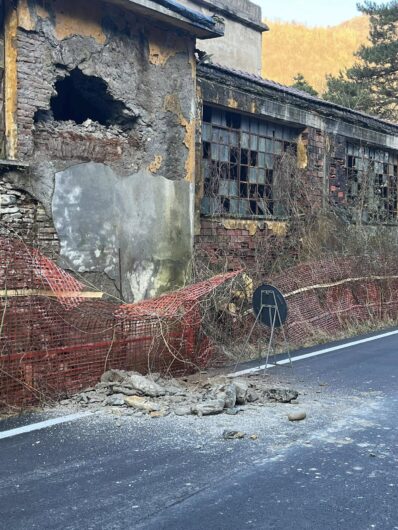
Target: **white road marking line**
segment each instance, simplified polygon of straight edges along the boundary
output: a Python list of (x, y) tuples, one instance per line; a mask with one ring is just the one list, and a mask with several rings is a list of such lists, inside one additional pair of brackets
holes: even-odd
[[(332, 347), (319, 350), (306, 354), (296, 356), (291, 358), (292, 362), (294, 362), (325, 354), (331, 352), (343, 349), (373, 341), (391, 336), (398, 334), (398, 330), (393, 330), (395, 331), (388, 332), (378, 335)], [(236, 377), (253, 373), (266, 369), (271, 368), (276, 366), (273, 364), (264, 364), (259, 366), (236, 372), (229, 374), (229, 377)], [(289, 359), (284, 359), (277, 362), (278, 366), (285, 365), (290, 363)]]
[(9, 430), (8, 431), (0, 432), (0, 439), (3, 439), (30, 432), (43, 429), (52, 426), (68, 422), (74, 421), (81, 418), (92, 415), (92, 412), (83, 412), (60, 417), (51, 419), (36, 423)]

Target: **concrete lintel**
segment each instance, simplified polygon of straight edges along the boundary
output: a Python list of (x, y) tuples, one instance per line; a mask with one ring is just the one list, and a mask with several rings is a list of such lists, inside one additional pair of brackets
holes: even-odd
[(206, 39), (220, 37), (224, 35), (224, 24), (204, 15), (199, 12), (191, 10), (180, 4), (171, 0), (107, 0), (107, 2), (118, 5), (124, 8), (142, 15), (147, 16), (184, 30), (196, 37), (202, 39)]
[[(256, 12), (256, 17), (235, 7), (234, 2), (207, 0), (191, 0), (199, 6), (203, 6), (212, 12), (223, 15), (227, 18), (234, 20), (257, 31), (261, 32), (269, 31), (269, 27), (261, 21), (261, 8), (257, 14)], [(253, 5), (251, 2), (249, 4)]]
[(24, 171), (28, 169), (30, 165), (26, 162), (15, 160), (4, 159), (0, 159), (0, 172), (4, 172), (10, 170), (17, 170)]

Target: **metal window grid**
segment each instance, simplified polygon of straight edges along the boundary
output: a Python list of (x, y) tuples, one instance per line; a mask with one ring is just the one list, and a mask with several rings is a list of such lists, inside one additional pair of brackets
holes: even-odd
[(282, 155), (290, 149), (296, 151), (297, 138), (299, 133), (298, 129), (247, 116), (242, 114), (205, 105), (203, 115), (202, 140), (202, 156), (204, 167), (204, 194), (201, 211), (205, 215), (226, 215), (234, 217), (255, 218), (285, 217), (287, 213), (282, 197), (282, 183), (278, 182), (277, 164)]

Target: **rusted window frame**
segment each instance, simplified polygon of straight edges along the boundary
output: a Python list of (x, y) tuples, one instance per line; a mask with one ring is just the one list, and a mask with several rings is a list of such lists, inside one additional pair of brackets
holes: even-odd
[(396, 224), (398, 220), (398, 152), (347, 141), (346, 150), (347, 205), (351, 211), (354, 221), (369, 224)]
[(203, 108), (202, 137), (202, 160), (204, 176), (204, 195), (202, 200), (201, 213), (205, 216), (212, 216), (267, 219), (286, 218), (288, 213), (281, 197), (282, 193), (277, 188), (275, 168), (282, 155), (289, 150), (296, 152), (299, 129), (219, 107), (205, 104)]

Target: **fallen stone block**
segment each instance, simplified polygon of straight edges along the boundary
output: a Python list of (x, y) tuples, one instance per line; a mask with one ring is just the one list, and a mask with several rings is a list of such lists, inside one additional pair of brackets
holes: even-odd
[(129, 396), (137, 395), (137, 390), (134, 389), (129, 386), (124, 386), (116, 385), (114, 386), (113, 387), (113, 392), (118, 393), (120, 393)]
[(122, 394), (114, 394), (112, 395), (107, 397), (104, 404), (107, 406), (123, 406), (125, 403), (124, 398), (126, 397)]
[(101, 382), (104, 383), (117, 382), (121, 382), (127, 379), (128, 375), (127, 371), (112, 369), (107, 371), (101, 376)]
[(248, 403), (250, 403), (258, 401), (260, 397), (258, 393), (255, 390), (249, 389), (247, 393), (246, 399)]
[(178, 416), (182, 416), (191, 415), (192, 413), (191, 407), (178, 407), (174, 410), (174, 414)]
[(211, 400), (193, 405), (191, 408), (192, 413), (201, 416), (213, 415), (222, 413), (224, 409), (225, 403), (224, 399), (217, 399), (215, 400)]
[(247, 435), (243, 432), (239, 431), (229, 431), (225, 430), (223, 433), (223, 438), (226, 440), (238, 439), (242, 439)]
[(249, 388), (247, 383), (242, 380), (236, 379), (235, 378), (234, 383), (236, 390), (236, 404), (240, 405), (244, 405), (247, 401), (248, 393)]
[(148, 414), (153, 418), (165, 417), (166, 416), (170, 413), (169, 412), (168, 410), (161, 410), (157, 411), (153, 411)]
[(297, 399), (299, 394), (297, 391), (290, 389), (285, 389), (277, 388), (275, 389), (270, 389), (265, 391), (264, 397), (270, 401), (282, 403), (289, 403), (293, 400)]
[(300, 421), (306, 419), (306, 413), (303, 411), (299, 411), (301, 412), (292, 413), (288, 415), (289, 422), (290, 421)]
[(166, 393), (163, 387), (152, 381), (150, 379), (139, 374), (134, 374), (129, 376), (128, 381), (132, 387), (141, 393), (150, 397), (157, 397), (165, 395)]
[(124, 403), (128, 406), (148, 413), (156, 411), (160, 411), (161, 409), (160, 405), (140, 396), (123, 396), (124, 400)]
[(223, 399), (224, 401), (224, 408), (225, 408), (229, 409), (235, 407), (236, 401), (236, 388), (234, 384), (229, 384), (231, 385), (225, 385), (227, 386), (221, 388), (221, 392), (217, 395), (217, 399)]

